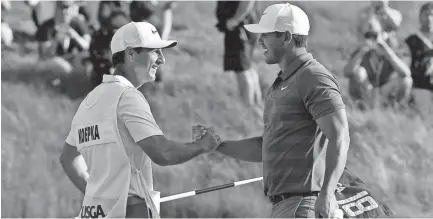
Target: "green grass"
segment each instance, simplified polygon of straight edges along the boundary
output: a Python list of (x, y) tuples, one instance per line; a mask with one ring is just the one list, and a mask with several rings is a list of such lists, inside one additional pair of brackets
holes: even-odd
[[(56, 73), (56, 69), (41, 69), (35, 58), (35, 54), (18, 54), (2, 51), (2, 142), (2, 217), (69, 217), (77, 215), (82, 197), (63, 172), (58, 161), (63, 143), (68, 133), (71, 120), (82, 98), (69, 98), (86, 92), (85, 79), (79, 75), (74, 76), (64, 91), (72, 95), (62, 94), (45, 85), (45, 81)], [(390, 204), (392, 210), (402, 217), (423, 217), (433, 215), (433, 179), (431, 175), (433, 151), (431, 139), (433, 132), (432, 101), (423, 104), (424, 117), (411, 112), (399, 112), (391, 110), (375, 110), (363, 112), (351, 108), (346, 89), (347, 80), (340, 76), (342, 67), (356, 44), (354, 36), (354, 15), (366, 2), (304, 2), (300, 4), (310, 16), (313, 29), (310, 41), (310, 49), (315, 57), (339, 77), (348, 107), (351, 136), (351, 146), (347, 165), (370, 185), (373, 191)], [(260, 135), (263, 127), (260, 119), (241, 104), (237, 97), (237, 85), (234, 75), (222, 72), (223, 36), (215, 30), (214, 2), (181, 2), (175, 10), (175, 25), (186, 24), (189, 29), (173, 32), (173, 37), (181, 43), (176, 49), (165, 51), (166, 59), (165, 92), (148, 97), (157, 122), (169, 139), (188, 142), (191, 125), (197, 122), (214, 126), (225, 139), (238, 139)], [(239, 180), (261, 176), (261, 165), (233, 160), (214, 153), (205, 155), (181, 165), (169, 167), (154, 166), (155, 186), (164, 196)], [(163, 217), (268, 217), (271, 206), (263, 195), (262, 183), (247, 185), (165, 203), (161, 207)], [(417, 29), (417, 10), (423, 2), (398, 2), (392, 4), (403, 12), (404, 20), (400, 34), (401, 38)], [(261, 54), (257, 50), (257, 64), (264, 89), (272, 83), (278, 70), (276, 66), (267, 66), (261, 62)], [(18, 29), (20, 20), (29, 23), (28, 11), (22, 3), (13, 3), (17, 12), (9, 17), (13, 28)], [(262, 2), (262, 7), (272, 2)]]

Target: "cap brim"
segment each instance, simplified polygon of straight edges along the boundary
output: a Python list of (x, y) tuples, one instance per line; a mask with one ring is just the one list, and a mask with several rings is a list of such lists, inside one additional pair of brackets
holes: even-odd
[(250, 32), (255, 33), (269, 33), (274, 32), (276, 31), (269, 28), (262, 27), (261, 25), (257, 24), (246, 24), (248, 25), (244, 25), (245, 29)]
[(149, 45), (145, 47), (147, 48), (158, 49), (171, 48), (177, 45), (178, 43), (177, 41), (173, 40), (161, 40), (161, 41), (153, 43), (151, 44), (153, 45)]

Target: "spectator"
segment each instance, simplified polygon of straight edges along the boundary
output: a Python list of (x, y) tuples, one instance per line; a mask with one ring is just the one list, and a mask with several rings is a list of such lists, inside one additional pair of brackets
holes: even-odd
[[(49, 9), (51, 8), (54, 9), (54, 14), (55, 12), (55, 2), (45, 1), (40, 2), (39, 0), (26, 0), (25, 2), (31, 9), (32, 19), (36, 27), (39, 28), (42, 23), (43, 23), (51, 17)], [(80, 18), (87, 22), (90, 22), (90, 13), (83, 3), (80, 3), (78, 12)]]
[(92, 40), (90, 44), (89, 53), (89, 60), (90, 68), (88, 71), (92, 72), (91, 76), (92, 86), (93, 88), (97, 86), (102, 83), (103, 75), (106, 74), (112, 74), (114, 70), (112, 63), (111, 56), (110, 43), (113, 36), (116, 30), (122, 26), (130, 22), (128, 16), (122, 11), (113, 11), (108, 19), (104, 20), (101, 28), (92, 35)]
[(397, 10), (389, 7), (389, 0), (372, 0), (370, 6), (361, 11), (360, 16), (360, 21), (358, 27), (358, 36), (360, 40), (364, 38), (363, 33), (364, 35), (363, 28), (364, 24), (369, 22), (370, 18), (374, 16), (377, 18), (382, 27), (382, 35), (384, 39), (394, 46), (397, 46), (398, 42), (396, 32), (400, 27), (402, 21), (402, 17), (401, 13)]
[(388, 41), (384, 39), (382, 28), (379, 21), (375, 17), (371, 17), (368, 22), (364, 24), (362, 28), (364, 35), (364, 39), (360, 46), (357, 48), (344, 68), (345, 76), (349, 78), (349, 90), (350, 94), (354, 99), (366, 101), (367, 100), (376, 100), (378, 93), (387, 100), (401, 102), (407, 101), (409, 96), (412, 85), (412, 80), (410, 76), (410, 70), (407, 64), (397, 54), (394, 47)]
[[(173, 16), (172, 9), (174, 5), (172, 1), (137, 1), (135, 0), (130, 2), (130, 16), (132, 21), (137, 22), (145, 21), (150, 23), (154, 25), (159, 33), (160, 33), (163, 40), (167, 40), (169, 36), (172, 29), (172, 24)], [(163, 68), (159, 67), (157, 71), (156, 76), (155, 82), (160, 86), (162, 86)], [(150, 86), (156, 86), (151, 84), (146, 84), (143, 88)]]
[(418, 88), (433, 91), (433, 3), (429, 2), (422, 6), (419, 13), (420, 29), (419, 31), (409, 36), (405, 41), (409, 48), (410, 52), (412, 58), (410, 67), (412, 75), (413, 83), (414, 88)]
[(100, 25), (99, 29), (106, 27), (107, 25), (108, 27), (110, 23), (109, 19), (113, 12), (114, 11), (120, 11), (122, 10), (120, 1), (102, 1), (99, 3), (98, 14), (98, 21)]
[(259, 80), (259, 76), (253, 67), (252, 60), (253, 53), (257, 38), (253, 33), (246, 31), (243, 25), (258, 22), (258, 15), (255, 9), (255, 1), (218, 1), (217, 5), (216, 14), (218, 20), (217, 27), (219, 31), (225, 34), (224, 45), (224, 71), (234, 71), (236, 74), (240, 96), (243, 102), (247, 105), (252, 107), (256, 110), (262, 111), (259, 106), (262, 102), (262, 95)]
[[(36, 38), (39, 43), (39, 55), (42, 60), (49, 60), (58, 63), (62, 66), (64, 73), (68, 74), (72, 72), (73, 63), (80, 57), (73, 50), (77, 50), (81, 52), (88, 50), (91, 38), (89, 32), (87, 24), (77, 17), (79, 8), (77, 3), (71, 0), (67, 1), (56, 1), (56, 8), (54, 18), (48, 20), (41, 25), (40, 26), (36, 33)], [(55, 86), (59, 85), (60, 79), (56, 79), (52, 81)]]

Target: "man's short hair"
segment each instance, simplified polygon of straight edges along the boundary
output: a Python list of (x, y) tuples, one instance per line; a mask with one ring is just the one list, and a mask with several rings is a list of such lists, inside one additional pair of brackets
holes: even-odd
[(293, 37), (294, 43), (297, 48), (307, 47), (308, 41), (308, 36), (306, 35), (302, 35), (294, 34), (292, 35)]
[[(308, 41), (308, 36), (306, 35), (292, 34), (293, 40), (295, 47), (300, 48), (307, 47)], [(276, 32), (278, 37), (282, 37), (281, 36), (286, 33), (284, 32)]]
[[(118, 67), (116, 66), (124, 64), (125, 56), (125, 50), (118, 52), (113, 54), (112, 57), (112, 62), (114, 67)], [(136, 48), (132, 48), (135, 52), (139, 53), (145, 49), (146, 48), (138, 47)]]
[(419, 14), (421, 14), (426, 11), (429, 10), (433, 10), (433, 2), (429, 2), (424, 4), (423, 4), (420, 9)]

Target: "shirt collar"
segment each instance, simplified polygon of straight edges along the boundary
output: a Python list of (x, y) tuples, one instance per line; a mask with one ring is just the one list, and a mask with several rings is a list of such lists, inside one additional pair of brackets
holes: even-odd
[(126, 86), (130, 87), (134, 87), (132, 83), (129, 80), (122, 76), (118, 75), (109, 75), (105, 74), (104, 76), (103, 74), (103, 83), (118, 82)]
[(277, 75), (282, 79), (285, 80), (287, 79), (297, 71), (301, 65), (308, 61), (313, 59), (313, 57), (311, 53), (304, 53), (300, 55), (299, 55), (288, 62), (287, 63), (285, 70), (286, 71), (279, 71), (281, 72)]

